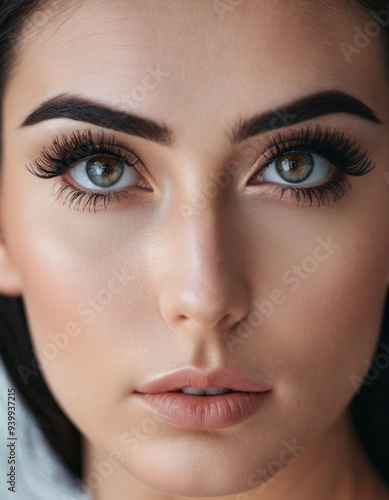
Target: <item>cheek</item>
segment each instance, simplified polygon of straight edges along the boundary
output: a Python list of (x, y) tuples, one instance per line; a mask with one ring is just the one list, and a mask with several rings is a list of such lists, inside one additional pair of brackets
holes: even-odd
[[(137, 259), (111, 259), (116, 254), (100, 247), (100, 252), (87, 251), (65, 242), (53, 231), (50, 237), (38, 232), (32, 232), (32, 241), (25, 237), (25, 246), (30, 249), (27, 256), (23, 251), (19, 254), (25, 286), (24, 300), (35, 352), (47, 383), (59, 403), (70, 417), (88, 435), (103, 422), (114, 421), (119, 416), (112, 414), (112, 408), (117, 408), (134, 388), (142, 372), (139, 367), (151, 338), (145, 333), (155, 331), (148, 323), (145, 308), (148, 298), (142, 286), (145, 278), (145, 270)], [(103, 264), (112, 261), (112, 266)]]
[(127, 391), (132, 389), (137, 377), (136, 362), (140, 360), (149, 339), (143, 332), (155, 332), (154, 328), (149, 327), (145, 307), (149, 300), (148, 271), (142, 257), (142, 238), (138, 236), (142, 222), (147, 215), (128, 212), (128, 219), (115, 226), (107, 215), (78, 213), (55, 202), (49, 196), (50, 188), (44, 189), (45, 180), (27, 182), (22, 175), (12, 178), (5, 175), (3, 187), (2, 212), (14, 258), (17, 263), (23, 286), (23, 297), (35, 352), (40, 362), (45, 379), (57, 400), (81, 427), (87, 422), (93, 423), (104, 408), (106, 414)]
[[(366, 373), (368, 361), (373, 358), (379, 336), (383, 310), (383, 303), (387, 289), (387, 260), (389, 244), (388, 230), (383, 230), (386, 214), (370, 211), (367, 216), (362, 213), (356, 214), (350, 225), (333, 225), (329, 229), (322, 225), (319, 231), (323, 236), (323, 240), (328, 241), (326, 234), (331, 234), (330, 240), (337, 246), (324, 262), (315, 262), (313, 249), (305, 253), (299, 249), (300, 257), (295, 250), (293, 259), (289, 261), (289, 273), (284, 275), (280, 288), (284, 291), (286, 299), (284, 304), (278, 305), (263, 331), (266, 336), (263, 358), (274, 360), (273, 373), (280, 373), (278, 388), (285, 405), (292, 415), (299, 415), (304, 407), (305, 432), (307, 437), (311, 432), (314, 436), (341, 414), (355, 394)], [(319, 255), (325, 256), (323, 249)]]

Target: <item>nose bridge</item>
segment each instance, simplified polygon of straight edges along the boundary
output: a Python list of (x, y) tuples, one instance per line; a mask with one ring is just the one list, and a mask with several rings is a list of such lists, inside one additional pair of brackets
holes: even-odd
[(222, 206), (221, 201), (217, 196), (203, 201), (201, 206), (197, 204), (194, 199), (186, 199), (185, 210), (178, 210), (171, 221), (174, 238), (170, 239), (171, 249), (171, 268), (166, 273), (161, 298), (161, 310), (166, 320), (178, 328), (191, 331), (203, 331), (211, 329), (229, 328), (247, 314), (246, 303), (246, 292), (236, 263), (239, 256), (235, 254), (237, 247), (233, 244), (234, 232), (230, 226), (226, 207)]
[(228, 245), (222, 245), (222, 233), (223, 229), (219, 223), (219, 215), (214, 204), (208, 204), (206, 208), (199, 210), (197, 214), (189, 216), (183, 224), (184, 228), (182, 233), (184, 238), (183, 247), (183, 254), (186, 258), (187, 266), (187, 275), (190, 281), (194, 291), (196, 291), (199, 298), (202, 295), (213, 302), (214, 308), (222, 298), (223, 281), (227, 278), (227, 269), (225, 265), (229, 257), (229, 249)]

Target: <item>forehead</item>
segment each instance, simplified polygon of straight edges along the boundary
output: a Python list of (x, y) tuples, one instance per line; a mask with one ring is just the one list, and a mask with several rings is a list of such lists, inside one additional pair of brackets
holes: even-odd
[(27, 24), (13, 80), (15, 95), (30, 108), (51, 96), (66, 92), (79, 94), (165, 121), (168, 117), (170, 126), (179, 128), (188, 123), (188, 114), (192, 124), (201, 124), (205, 114), (227, 120), (237, 115), (246, 115), (270, 109), (314, 90), (338, 89), (353, 92), (370, 102), (376, 98), (378, 76), (382, 71), (384, 57), (382, 46), (377, 39), (347, 63), (341, 44), (353, 44), (356, 23), (364, 23), (359, 9), (349, 10), (346, 2), (297, 0), (244, 0), (240, 1), (180, 0), (84, 0), (80, 2), (59, 3), (45, 9), (42, 23)]

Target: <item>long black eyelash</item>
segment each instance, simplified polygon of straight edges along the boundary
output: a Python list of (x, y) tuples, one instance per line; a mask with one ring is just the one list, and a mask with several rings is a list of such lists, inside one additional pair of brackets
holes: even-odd
[(368, 153), (361, 148), (357, 142), (352, 140), (343, 132), (339, 130), (333, 130), (328, 127), (323, 129), (318, 123), (314, 129), (309, 125), (302, 129), (277, 134), (264, 154), (265, 161), (261, 160), (263, 167), (254, 177), (258, 175), (262, 176), (264, 171), (275, 161), (285, 154), (295, 151), (316, 154), (321, 156), (330, 162), (338, 171), (338, 175), (325, 184), (313, 187), (298, 187), (289, 185), (285, 186), (281, 185), (277, 188), (281, 193), (280, 200), (288, 192), (296, 199), (298, 207), (301, 201), (305, 204), (308, 200), (310, 207), (315, 200), (319, 207), (339, 200), (344, 197), (347, 192), (352, 189), (352, 185), (347, 181), (346, 175), (355, 176), (364, 176), (377, 167), (373, 160), (369, 158)]
[(270, 146), (264, 155), (268, 165), (286, 153), (296, 151), (320, 155), (329, 161), (342, 173), (353, 176), (363, 176), (373, 170), (376, 166), (373, 160), (369, 158), (368, 153), (361, 148), (357, 142), (352, 140), (343, 132), (339, 130), (334, 130), (327, 127), (323, 129), (318, 123), (314, 129), (309, 125), (302, 129), (278, 134), (272, 141)]
[(289, 186), (283, 187), (281, 189), (281, 193), (280, 200), (286, 192), (291, 192), (297, 201), (297, 207), (302, 199), (304, 205), (307, 200), (308, 200), (311, 207), (315, 199), (319, 207), (323, 205), (328, 205), (331, 201), (336, 202), (343, 198), (352, 186), (345, 177), (339, 177), (330, 181), (323, 185), (310, 188), (297, 188)]
[(113, 191), (106, 193), (101, 193), (85, 192), (67, 183), (60, 186), (56, 194), (56, 200), (63, 199), (64, 206), (69, 201), (69, 209), (74, 205), (75, 209), (79, 210), (81, 205), (84, 212), (87, 208), (90, 212), (92, 208), (95, 213), (100, 208), (108, 209), (107, 208), (110, 202), (114, 199), (118, 202), (123, 197), (128, 199), (130, 195), (128, 192), (123, 190), (119, 191)]
[[(262, 156), (267, 160), (262, 172), (274, 161), (286, 153), (296, 151), (317, 154), (327, 159), (339, 170), (339, 175), (324, 185), (313, 187), (280, 186), (281, 200), (286, 192), (290, 192), (297, 199), (297, 205), (302, 201), (310, 201), (310, 207), (315, 199), (319, 206), (327, 204), (332, 200), (337, 201), (341, 199), (351, 187), (344, 175), (361, 176), (365, 175), (376, 167), (375, 163), (369, 158), (367, 152), (363, 151), (356, 141), (349, 139), (345, 133), (316, 125), (314, 130), (310, 125), (303, 129), (289, 131), (285, 133), (279, 133), (272, 141), (267, 151)], [(28, 170), (38, 177), (48, 179), (63, 175), (78, 162), (92, 156), (101, 155), (114, 156), (133, 166), (141, 161), (112, 136), (106, 136), (103, 131), (94, 138), (91, 130), (74, 132), (69, 136), (63, 135), (55, 139), (51, 145), (43, 149), (38, 159), (26, 166)], [(69, 205), (79, 209), (83, 203), (82, 209), (96, 210), (101, 207), (106, 208), (113, 199), (117, 201), (124, 195), (127, 199), (129, 195), (125, 190), (96, 193), (83, 191), (67, 183), (63, 183), (57, 194), (57, 200), (65, 195), (65, 202), (69, 200)]]
[(92, 156), (100, 155), (104, 155), (120, 159), (131, 166), (137, 164), (141, 161), (123, 145), (118, 142), (113, 136), (107, 136), (104, 132), (100, 132), (94, 139), (91, 129), (86, 131), (75, 131), (69, 136), (63, 135), (55, 138), (50, 146), (44, 148), (40, 153), (39, 157), (26, 167), (31, 173), (41, 178), (48, 179), (64, 175), (68, 170), (78, 162)]

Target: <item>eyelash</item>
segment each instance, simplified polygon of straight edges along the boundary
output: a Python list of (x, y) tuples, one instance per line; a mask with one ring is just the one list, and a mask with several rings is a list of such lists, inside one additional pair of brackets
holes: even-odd
[(302, 199), (304, 204), (308, 200), (311, 207), (314, 200), (317, 200), (318, 206), (327, 205), (331, 202), (330, 195), (334, 202), (338, 201), (352, 188), (345, 175), (356, 176), (364, 176), (376, 168), (374, 161), (368, 157), (368, 153), (361, 148), (356, 141), (349, 139), (345, 133), (338, 130), (333, 130), (328, 127), (323, 129), (318, 123), (314, 129), (309, 125), (302, 129), (279, 133), (272, 141), (266, 152), (262, 155), (260, 162), (263, 166), (253, 177), (261, 176), (272, 163), (284, 155), (293, 152), (309, 153), (321, 156), (337, 168), (338, 174), (326, 183), (315, 187), (300, 188), (291, 186), (281, 186), (277, 188), (281, 191), (280, 200), (287, 191), (297, 200), (297, 206)]
[[(95, 140), (91, 130), (73, 132), (70, 136), (63, 135), (54, 139), (51, 145), (43, 149), (38, 158), (26, 167), (32, 174), (44, 179), (49, 179), (65, 175), (68, 171), (80, 161), (103, 155), (122, 161), (127, 165), (134, 168), (142, 165), (140, 159), (113, 136), (107, 137), (104, 132), (99, 133)], [(64, 197), (64, 203), (68, 201), (70, 208), (75, 202), (75, 208), (84, 210), (93, 207), (94, 213), (102, 205), (105, 210), (113, 199), (119, 200), (123, 197), (128, 198), (130, 195), (128, 191), (121, 190), (102, 193), (84, 191), (63, 180), (59, 190), (56, 195), (56, 201)]]
[[(275, 188), (281, 192), (280, 200), (287, 191), (297, 200), (297, 205), (302, 201), (309, 200), (311, 206), (315, 198), (319, 206), (329, 204), (331, 194), (334, 202), (340, 200), (352, 186), (347, 182), (346, 175), (357, 176), (364, 176), (376, 167), (374, 163), (355, 141), (350, 140), (342, 131), (323, 128), (317, 124), (315, 129), (309, 126), (298, 131), (294, 130), (277, 134), (266, 151), (261, 157), (259, 161), (262, 165), (252, 178), (262, 174), (272, 163), (285, 154), (293, 152), (311, 153), (322, 156), (338, 169), (339, 174), (325, 184), (314, 187), (301, 188), (281, 185)], [(33, 174), (41, 178), (48, 179), (65, 175), (74, 165), (83, 160), (103, 155), (122, 161), (127, 165), (134, 168), (143, 165), (138, 157), (130, 151), (113, 136), (108, 137), (102, 132), (94, 139), (91, 130), (74, 132), (69, 136), (63, 135), (54, 139), (51, 145), (43, 149), (38, 158), (26, 167)], [(130, 189), (100, 193), (83, 191), (64, 180), (56, 196), (57, 201), (65, 196), (65, 202), (69, 200), (69, 207), (75, 203), (75, 208), (84, 210), (92, 207), (95, 212), (102, 205), (105, 210), (112, 200), (120, 201), (121, 197), (130, 198)]]

